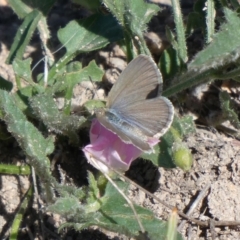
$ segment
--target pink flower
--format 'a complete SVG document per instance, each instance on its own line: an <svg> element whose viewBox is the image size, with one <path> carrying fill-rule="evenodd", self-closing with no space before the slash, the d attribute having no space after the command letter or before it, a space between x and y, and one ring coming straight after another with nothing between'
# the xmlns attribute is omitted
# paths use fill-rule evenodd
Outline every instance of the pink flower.
<svg viewBox="0 0 240 240"><path fill-rule="evenodd" d="M142 153L142 151L133 145L125 143L114 133L102 126L98 120L94 119L91 126L90 133L90 142L92 143L84 147L83 151L86 157L91 164L98 169L107 173L109 170L108 166L118 171L123 172L127 171L131 165L132 161L139 157Z"/></svg>

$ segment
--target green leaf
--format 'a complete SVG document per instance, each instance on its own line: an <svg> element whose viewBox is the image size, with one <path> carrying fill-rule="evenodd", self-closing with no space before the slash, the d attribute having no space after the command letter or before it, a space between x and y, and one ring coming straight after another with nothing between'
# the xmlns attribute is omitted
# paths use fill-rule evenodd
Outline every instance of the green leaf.
<svg viewBox="0 0 240 240"><path fill-rule="evenodd" d="M46 197L49 202L53 198L51 186L55 181L50 172L50 163L47 154L53 153L54 147L53 142L48 139L45 139L35 126L27 120L25 116L19 108L18 108L14 99L7 91L0 90L0 106L4 114L4 120L7 124L8 130L17 140L20 146L23 150L27 157L31 165L34 166L36 172L42 181L45 186L46 193Z"/></svg>
<svg viewBox="0 0 240 240"><path fill-rule="evenodd" d="M56 133L65 135L69 137L71 141L75 144L78 144L79 142L77 131L80 127L85 121L84 117L75 116L73 115L69 116L59 111L52 97L48 94L39 94L31 98L30 103L34 111L38 118L40 118L47 127L51 130L55 131Z"/></svg>
<svg viewBox="0 0 240 240"><path fill-rule="evenodd" d="M19 28L15 37L8 57L6 61L9 64L11 64L15 58L23 59L22 58L24 53L27 45L31 39L32 36L42 15L39 11L35 10L34 10L25 17L23 22Z"/></svg>
<svg viewBox="0 0 240 240"><path fill-rule="evenodd" d="M27 115L32 116L31 111L29 108L29 97L32 97L34 93L34 90L32 86L27 86L27 87L20 89L15 93L14 92L14 97L17 107L26 113Z"/></svg>
<svg viewBox="0 0 240 240"><path fill-rule="evenodd" d="M32 76L31 67L31 61L33 61L29 58L25 60L15 59L13 62L13 68L16 75L21 78L25 80L26 82L30 83L34 82L32 80L31 74Z"/></svg>
<svg viewBox="0 0 240 240"><path fill-rule="evenodd" d="M174 141L174 138L170 130L165 135L161 137L160 143L155 146L154 148L155 152L150 154L144 153L140 156L144 159L150 160L151 161L157 166L167 168L172 168L176 167L174 163L173 164L172 153L172 145Z"/></svg>
<svg viewBox="0 0 240 240"><path fill-rule="evenodd" d="M31 85L37 92L44 92L45 90L44 86L42 86L36 83L32 80L31 60L30 58L29 58L25 60L21 60L17 58L15 58L12 65L17 79L19 78L20 79L25 81ZM20 86L19 87L20 89Z"/></svg>
<svg viewBox="0 0 240 240"><path fill-rule="evenodd" d="M172 78L180 71L181 67L181 62L178 55L177 51L174 48L170 47L166 49L165 49L162 54L159 62L161 72L165 81Z"/></svg>
<svg viewBox="0 0 240 240"><path fill-rule="evenodd" d="M108 9L114 16L122 26L124 33L125 42L127 50L127 57L128 61L132 60L135 54L133 51L133 46L134 44L139 53L145 54L150 56L151 55L147 47L143 36L143 32L147 29L147 24L153 16L159 11L159 7L156 5L147 3L142 0L120 0L122 1L114 0L103 0L103 2Z"/></svg>
<svg viewBox="0 0 240 240"><path fill-rule="evenodd" d="M173 0L171 1L172 5L173 15L174 15L174 19L176 30L177 41L178 45L178 49L176 49L181 60L182 61L185 63L186 63L188 59L187 50L186 40L182 14L181 12L180 1L178 0Z"/></svg>
<svg viewBox="0 0 240 240"><path fill-rule="evenodd" d="M92 114L95 110L99 108L103 108L105 107L105 103L103 101L97 100L88 100L85 104L84 102L84 107L88 112Z"/></svg>
<svg viewBox="0 0 240 240"><path fill-rule="evenodd" d="M105 16L99 14L95 14L88 18L80 21L71 21L66 27L59 30L58 35L60 42L67 48L67 53L65 57L69 55L76 54L82 52L89 52L94 50L99 49L107 45L108 43L122 39L122 32L120 27L115 19L111 15Z"/></svg>
<svg viewBox="0 0 240 240"><path fill-rule="evenodd" d="M174 162L173 155L173 146L176 142L180 143L182 142L182 138L186 136L191 133L195 132L195 125L191 116L186 116L182 118L179 118L175 116L172 125L168 131L165 135L161 137L160 142L159 144L154 147L155 152L150 154L144 153L140 156L144 159L146 159L152 161L156 166L160 167L169 168L173 168L177 166Z"/></svg>
<svg viewBox="0 0 240 240"><path fill-rule="evenodd" d="M75 85L80 83L83 81L87 81L92 80L93 82L97 82L101 81L104 73L96 64L94 60L92 60L87 67L81 68L81 63L74 62L67 65L67 73L66 71L56 83L55 83L50 91L53 95L53 93L71 91ZM70 100L72 95L69 96L71 97L67 97L68 100Z"/></svg>
<svg viewBox="0 0 240 240"><path fill-rule="evenodd" d="M95 12L99 11L99 9L101 5L101 4L100 0L90 0L92 1L86 0L72 0L72 2L80 5L86 8L91 11Z"/></svg>
<svg viewBox="0 0 240 240"><path fill-rule="evenodd" d="M54 204L53 204L48 207L48 211L54 212L59 214L62 216L70 218L78 212L79 213L80 208L82 212L84 212L83 206L82 206L77 198L71 195L72 196L66 197L58 198Z"/></svg>
<svg viewBox="0 0 240 240"><path fill-rule="evenodd" d="M47 14L50 10L56 1L57 0L40 0L42 1L36 0L20 0L18 1L12 0L7 1L17 15L21 18L23 18L29 13L33 10L36 9L40 11L43 15L47 15Z"/></svg>
<svg viewBox="0 0 240 240"><path fill-rule="evenodd" d="M37 9L43 13L43 15L47 15L47 14L50 10L56 1L57 0L40 0L42 1L36 0L22 0L24 3L33 9Z"/></svg>
<svg viewBox="0 0 240 240"><path fill-rule="evenodd" d="M134 33L145 31L147 27L147 24L150 20L160 9L157 5L147 3L142 0L120 0L122 1L114 0L103 0L103 2L111 12L117 19L120 24L126 29Z"/></svg>
<svg viewBox="0 0 240 240"><path fill-rule="evenodd" d="M92 61L91 61L87 67L81 69L81 65L76 63L72 63L67 67L67 71L53 86L50 90L51 94L56 93L64 92L65 94L65 100L64 113L68 115L70 114L71 108L71 100L73 96L73 89L75 85L82 82L83 81L87 81L91 80L95 82L101 81L104 73L96 64L94 60Z"/></svg>
<svg viewBox="0 0 240 240"><path fill-rule="evenodd" d="M181 138L185 137L190 134L196 132L196 129L194 121L192 116L188 115L185 116L180 118L175 115L174 118L172 125L176 130L179 134Z"/></svg>
<svg viewBox="0 0 240 240"><path fill-rule="evenodd" d="M20 146L25 150L29 157L40 159L48 164L50 164L46 158L46 154L53 151L54 148L53 143L45 139L37 129L27 120L25 116L16 105L16 104L12 97L7 92L0 90L0 102L1 106L5 113L5 120L8 125L8 129L19 142ZM51 144L51 151L45 152Z"/></svg>
<svg viewBox="0 0 240 240"><path fill-rule="evenodd" d="M73 228L80 231L91 226L97 226L112 231L124 234L130 237L136 237L141 235L139 225L131 209L124 198L120 194L111 183L108 182L105 189L105 194L101 197L99 197L97 187L93 176L92 174L91 179L95 190L90 188L92 198L91 203L85 204L81 203L77 198L72 195L58 199L55 203L48 208L48 210L56 212L67 218L67 222L63 224L60 228L61 229L65 227ZM138 216L144 227L147 233L146 235L152 240L165 240L167 233L167 223L156 218L151 211L135 205ZM115 182L121 190L127 194L128 187L127 183L117 180ZM184 240L178 232L176 235L176 240Z"/></svg>
<svg viewBox="0 0 240 240"><path fill-rule="evenodd" d="M237 112L234 109L234 103L231 99L229 94L225 91L222 92L221 91L219 95L221 106L223 113L225 119L228 119L235 128L240 129L240 123Z"/></svg>
<svg viewBox="0 0 240 240"><path fill-rule="evenodd" d="M61 58L49 72L49 84L51 85L55 79L66 65L74 57L79 53L88 52L101 48L112 42L120 40L123 37L121 29L115 18L114 19L111 15L105 16L99 14L95 14L81 21L71 21L65 28L58 30L58 35L59 39L63 46L65 46L67 51L65 55Z"/></svg>
<svg viewBox="0 0 240 240"><path fill-rule="evenodd" d="M91 204L97 201L95 200L98 199L100 196L100 192L98 188L98 184L93 175L90 171L88 171L88 175L89 189L88 199L87 200L88 204Z"/></svg>
<svg viewBox="0 0 240 240"><path fill-rule="evenodd" d="M211 43L202 51L197 54L194 60L190 63L189 67L197 71L203 71L211 68L215 68L214 69L227 64L235 61L239 58L240 50L240 32L236 31L240 24L240 19L237 13L236 13L226 8L224 10L227 21L221 28L221 31L214 35Z"/></svg>
<svg viewBox="0 0 240 240"><path fill-rule="evenodd" d="M92 60L87 67L84 68L80 70L76 71L69 72L65 74L64 79L65 77L64 82L74 86L79 83L83 81L87 81L91 80L94 82L99 82L101 81L104 74L104 71L99 68L96 64L94 60Z"/></svg>
<svg viewBox="0 0 240 240"><path fill-rule="evenodd" d="M126 202L126 201L112 185L111 183L108 183L105 194L102 198L102 206L100 210L101 215L95 220L97 225L113 231L116 231L131 237L135 237L139 235L139 231L140 231L138 223L130 207ZM147 236L152 240L165 240L167 231L167 223L156 218L152 212L139 206L135 205L136 210L139 218L143 225L147 233ZM121 190L122 189L128 196L127 191L128 187L127 184L120 181L115 181ZM178 233L177 239L184 239Z"/></svg>

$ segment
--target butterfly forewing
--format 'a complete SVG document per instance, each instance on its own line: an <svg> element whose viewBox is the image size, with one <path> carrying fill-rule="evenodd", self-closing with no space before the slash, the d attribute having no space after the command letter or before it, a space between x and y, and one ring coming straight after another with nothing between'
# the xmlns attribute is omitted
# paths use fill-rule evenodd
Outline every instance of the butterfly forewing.
<svg viewBox="0 0 240 240"><path fill-rule="evenodd" d="M140 55L129 63L125 70L121 74L109 93L108 98L107 107L112 108L124 108L128 105L137 101L155 97L159 95L162 89L162 80L161 75L156 65L150 57L144 55Z"/></svg>

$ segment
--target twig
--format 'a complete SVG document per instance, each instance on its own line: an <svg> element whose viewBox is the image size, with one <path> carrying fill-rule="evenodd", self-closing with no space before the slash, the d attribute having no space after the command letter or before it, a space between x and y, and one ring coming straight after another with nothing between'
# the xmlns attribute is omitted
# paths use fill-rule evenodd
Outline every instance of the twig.
<svg viewBox="0 0 240 240"><path fill-rule="evenodd" d="M209 221L210 229L212 240L215 240L216 236L215 229L214 231L215 226L214 222L211 218Z"/></svg>
<svg viewBox="0 0 240 240"><path fill-rule="evenodd" d="M187 214L187 216L191 216L193 212L199 203L203 198L210 187L211 185L209 182L202 190L198 196L195 200L193 204L191 206L187 212L186 216ZM187 220L183 220L179 225L178 227L178 231L180 232L185 224Z"/></svg>

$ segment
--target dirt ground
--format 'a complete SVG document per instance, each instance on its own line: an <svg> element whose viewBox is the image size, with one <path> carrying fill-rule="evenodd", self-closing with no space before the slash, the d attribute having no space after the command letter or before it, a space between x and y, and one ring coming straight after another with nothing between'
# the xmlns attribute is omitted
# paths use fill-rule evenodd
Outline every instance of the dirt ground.
<svg viewBox="0 0 240 240"><path fill-rule="evenodd" d="M180 231L186 239L210 239L233 240L240 239L240 225L234 226L229 221L240 221L240 140L230 133L237 130L226 121L221 128L216 128L213 123L220 112L219 89L227 88L235 101L239 104L240 85L230 81L226 84L217 81L213 83L195 87L186 91L171 99L174 104L176 113L180 116L192 115L196 122L196 132L186 137L185 141L192 152L194 159L194 164L190 172L186 173L179 169L165 169L155 167L151 162L140 159L135 161L128 172L127 176L150 191L165 203L177 206L180 212L187 213L191 208L192 212L190 218L198 220L202 223L214 220L221 226L217 226L212 222L211 228L207 228L198 223L189 222L179 218ZM22 197L28 189L30 178L21 176L0 175L0 239L8 239L9 229ZM55 165L55 175L61 173L69 183L81 186L87 183L86 170L93 169L84 159L81 149L66 145L57 146L61 149L61 156ZM12 68L4 63L9 52L10 47L16 32L21 22L5 4L1 1L0 14L0 75L10 81L14 82L15 78ZM45 239L113 239L117 240L130 238L100 229L92 228L79 233L68 229L58 234L57 228L64 221L59 216L43 212L42 217L44 227ZM123 54L118 45L113 44L100 51L81 56L84 62L89 62L90 59L96 59L97 63L106 71L104 78L105 83L113 83L126 65ZM156 59L168 43L164 35L166 23L171 24L173 20L170 8L166 7L163 11L151 21L146 39ZM29 209L22 225L20 239L43 239L42 233L39 221L40 211L35 199L33 204ZM161 219L168 220L170 210L133 185L129 192L130 198L138 204L150 209ZM59 2L50 14L49 26L53 29L57 29L75 17L86 14L83 9L80 14L78 9L74 9L70 3ZM6 142L0 142L0 152L1 162L6 163L21 164L25 162L25 157L15 141L12 139ZM76 87L73 104L76 108L89 98L92 92L86 82ZM41 56L41 48L36 35L27 49L25 57L32 56L36 62ZM189 39L190 52L194 53L204 44L197 35ZM182 12L187 13L192 9L192 1L185 1ZM98 89L98 96L104 97L104 89ZM56 31L52 30L52 35L57 47ZM178 100L184 96L184 102ZM5 127L2 122L0 127Z"/></svg>

